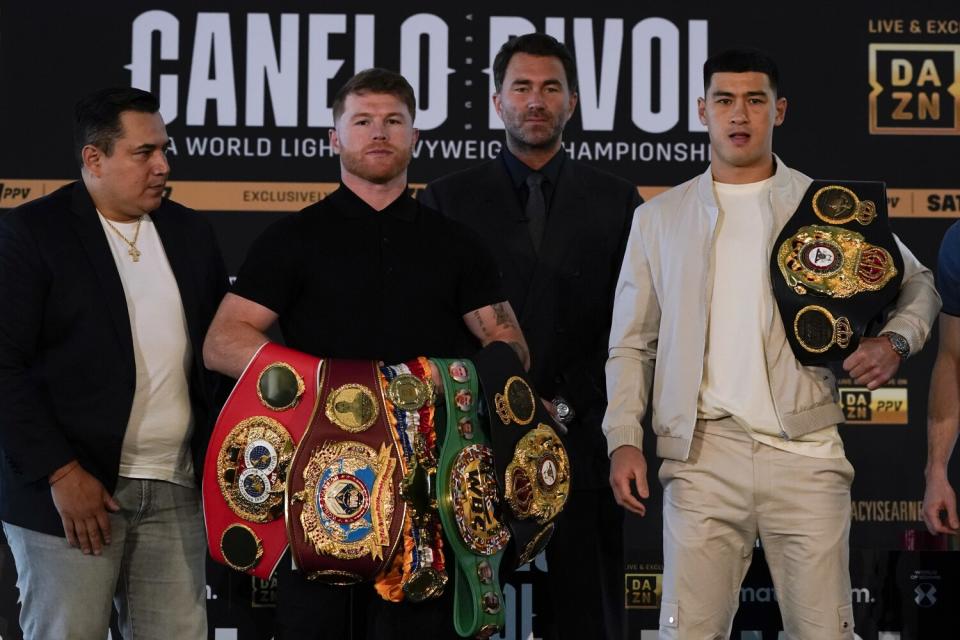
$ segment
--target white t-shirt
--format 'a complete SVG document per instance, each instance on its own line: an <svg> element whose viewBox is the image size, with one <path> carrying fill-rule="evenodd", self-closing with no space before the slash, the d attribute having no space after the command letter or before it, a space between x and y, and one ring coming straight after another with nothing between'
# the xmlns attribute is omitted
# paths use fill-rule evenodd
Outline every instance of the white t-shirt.
<svg viewBox="0 0 960 640"><path fill-rule="evenodd" d="M772 178L760 182L745 184L713 183L720 209L713 247L714 279L709 315L703 379L700 391L698 415L709 420L730 416L756 440L775 447L808 456L828 458L843 456L843 448L836 427L821 430L794 440L785 440L770 388L764 347L773 318L775 302L770 281L769 250L773 219L770 197Z"/></svg>
<svg viewBox="0 0 960 640"><path fill-rule="evenodd" d="M143 216L136 245L141 255L136 263L129 254L130 246L110 228L101 213L100 219L122 281L131 327L136 368L136 387L130 416L122 447L119 472L122 477L169 481L184 486L195 487L190 445L193 423L189 392L189 381L192 353L187 324L178 286L150 215ZM133 240L137 223L112 223L127 239Z"/></svg>

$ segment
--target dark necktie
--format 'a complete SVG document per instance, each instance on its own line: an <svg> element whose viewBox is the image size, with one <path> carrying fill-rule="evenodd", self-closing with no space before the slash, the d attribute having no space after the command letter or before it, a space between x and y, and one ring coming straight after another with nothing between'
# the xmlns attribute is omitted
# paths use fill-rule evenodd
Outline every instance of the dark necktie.
<svg viewBox="0 0 960 640"><path fill-rule="evenodd" d="M539 252L545 226L546 208L542 187L544 176L536 172L531 172L526 179L526 183L529 193L525 211L528 222L528 228L535 251Z"/></svg>

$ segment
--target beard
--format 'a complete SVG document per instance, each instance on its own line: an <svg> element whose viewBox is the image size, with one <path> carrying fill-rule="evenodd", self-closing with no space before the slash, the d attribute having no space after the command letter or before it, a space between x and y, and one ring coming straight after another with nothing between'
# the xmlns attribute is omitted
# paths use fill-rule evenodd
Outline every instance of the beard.
<svg viewBox="0 0 960 640"><path fill-rule="evenodd" d="M359 151L349 151L341 147L340 154L342 166L350 173L366 181L376 184L387 184L405 172L412 159L412 149L399 149L391 145L387 145L394 153L386 158L370 157L365 154L370 148L365 148ZM385 145L380 145L376 148L384 148Z"/></svg>
<svg viewBox="0 0 960 640"><path fill-rule="evenodd" d="M548 149L554 147L561 138L565 122L564 118L548 112L539 112L538 116L546 116L546 121L538 123L534 127L525 126L525 114L508 114L504 112L504 125L507 135L517 148L534 150L539 149Z"/></svg>

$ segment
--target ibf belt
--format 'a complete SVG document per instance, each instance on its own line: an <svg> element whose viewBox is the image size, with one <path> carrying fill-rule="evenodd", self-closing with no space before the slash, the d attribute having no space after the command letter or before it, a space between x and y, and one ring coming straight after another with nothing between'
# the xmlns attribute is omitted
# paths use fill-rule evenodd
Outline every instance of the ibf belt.
<svg viewBox="0 0 960 640"><path fill-rule="evenodd" d="M457 562L455 572L454 623L457 633L464 637L490 638L504 625L504 603L498 577L499 566L510 538L509 530L500 520L501 511L494 456L479 415L478 377L472 363L466 360L447 360L435 359L434 363L440 373L444 387L446 422L437 475L439 514Z"/></svg>
<svg viewBox="0 0 960 640"><path fill-rule="evenodd" d="M803 365L820 365L844 359L855 350L861 337L874 332L884 310L896 297L902 280L903 260L889 225L884 184L879 182L858 182L814 181L804 196L797 210L782 230L775 244L771 261L773 288L788 339L795 356Z"/></svg>
<svg viewBox="0 0 960 640"><path fill-rule="evenodd" d="M203 501L209 550L214 560L263 579L268 580L288 545L283 519L287 476L295 451L316 409L318 381L322 370L321 359L268 342L259 349L239 379L216 422L206 454L203 475Z"/></svg>
<svg viewBox="0 0 960 640"><path fill-rule="evenodd" d="M436 504L437 440L434 422L435 408L433 399L434 393L430 361L423 357L401 364L380 367L380 382L385 402L387 420L401 455L400 461L403 477L399 494L407 506L403 529L403 547L388 567L377 576L374 589L386 600L396 602L407 600L418 602L441 595L448 580L443 549L443 535Z"/></svg>
<svg viewBox="0 0 960 640"><path fill-rule="evenodd" d="M474 360L488 410L491 439L496 461L496 478L507 505L504 520L510 531L514 543L508 553L511 564L518 566L531 561L547 544L555 526L553 521L563 508L570 493L570 464L565 448L553 427L551 418L537 395L512 348L501 342L494 342L476 354Z"/></svg>
<svg viewBox="0 0 960 640"><path fill-rule="evenodd" d="M397 449L385 417L376 362L327 359L319 390L319 407L293 458L288 481L286 507L287 530L296 567L309 578L333 584L350 584L372 578L388 564L396 549L401 533L405 505L397 497L402 476Z"/></svg>

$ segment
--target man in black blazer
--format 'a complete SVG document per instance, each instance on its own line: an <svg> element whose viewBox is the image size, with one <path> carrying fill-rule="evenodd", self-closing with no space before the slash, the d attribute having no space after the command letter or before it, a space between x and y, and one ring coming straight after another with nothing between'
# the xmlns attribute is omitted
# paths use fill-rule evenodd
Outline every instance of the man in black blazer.
<svg viewBox="0 0 960 640"><path fill-rule="evenodd" d="M170 168L165 157L169 140L154 95L132 88L100 90L76 104L75 143L82 179L0 217L0 519L16 563L21 604L21 622L26 638L105 638L114 598L124 637L206 638L205 541L199 490L203 456L215 409L216 377L202 367L201 349L207 328L228 283L210 224L190 210L162 198Z"/></svg>
<svg viewBox="0 0 960 640"><path fill-rule="evenodd" d="M578 101L575 63L564 45L544 34L530 34L509 40L495 57L493 103L506 128L506 144L499 158L431 182L420 197L422 202L476 229L497 257L510 303L516 311L531 352L531 374L537 389L554 405L559 419L568 425L567 446L571 461L572 494L546 552L550 577L548 586L554 625L545 638L621 637L623 605L622 512L612 499L607 480L609 465L600 424L606 406L603 375L614 291L632 214L641 201L636 188L627 181L569 159L562 149L562 132Z"/></svg>

